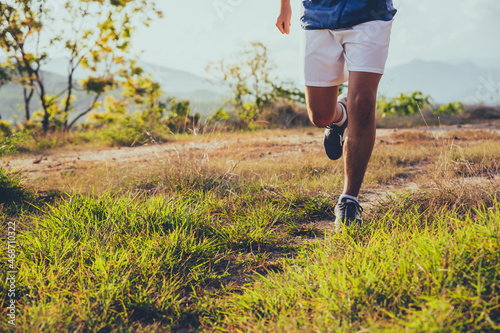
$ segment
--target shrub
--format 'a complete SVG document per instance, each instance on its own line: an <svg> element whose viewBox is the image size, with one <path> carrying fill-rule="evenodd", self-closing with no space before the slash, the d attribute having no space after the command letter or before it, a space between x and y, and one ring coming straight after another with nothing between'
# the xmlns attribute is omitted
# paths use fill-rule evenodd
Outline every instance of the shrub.
<svg viewBox="0 0 500 333"><path fill-rule="evenodd" d="M3 138L11 136L13 131L12 130L11 124L8 122L0 120L0 138Z"/></svg>
<svg viewBox="0 0 500 333"><path fill-rule="evenodd" d="M486 120L500 119L500 109L498 108L491 107L485 106L471 106L466 108L464 114L465 118L473 120L478 119L488 119Z"/></svg>
<svg viewBox="0 0 500 333"><path fill-rule="evenodd" d="M430 104L430 96L423 94L420 90L415 92L407 93L402 93L395 97L390 100L383 98L378 102L378 106L380 109L383 117L396 115L401 116L405 116L415 114Z"/></svg>
<svg viewBox="0 0 500 333"><path fill-rule="evenodd" d="M26 149L22 146L31 139L26 133L22 132L16 132L11 135L3 138L4 139L0 139L0 156L9 155L15 154Z"/></svg>
<svg viewBox="0 0 500 333"><path fill-rule="evenodd" d="M434 114L440 116L449 116L456 115L462 112L463 110L463 104L459 102L455 102L451 103L448 103L450 104L440 106L438 109L434 110Z"/></svg>

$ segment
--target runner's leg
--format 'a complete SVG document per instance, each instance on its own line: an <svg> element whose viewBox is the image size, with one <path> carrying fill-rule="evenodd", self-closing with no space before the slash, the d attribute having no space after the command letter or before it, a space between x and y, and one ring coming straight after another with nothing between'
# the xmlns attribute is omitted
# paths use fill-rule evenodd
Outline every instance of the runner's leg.
<svg viewBox="0 0 500 333"><path fill-rule="evenodd" d="M375 116L376 101L378 86L382 75L380 74L361 72L350 72L347 107L349 122L346 133L346 140L344 144L344 159L345 181L343 193L354 197L358 197L360 190L373 149L375 142L376 129Z"/></svg>

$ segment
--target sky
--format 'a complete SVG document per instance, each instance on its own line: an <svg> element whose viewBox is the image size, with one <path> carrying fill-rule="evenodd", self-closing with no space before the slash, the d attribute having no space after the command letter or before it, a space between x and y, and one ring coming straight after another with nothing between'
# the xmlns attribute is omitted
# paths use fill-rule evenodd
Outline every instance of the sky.
<svg viewBox="0 0 500 333"><path fill-rule="evenodd" d="M301 0L291 0L293 9L292 30L291 35L281 35L275 26L280 4L280 0L157 0L158 7L164 12L164 18L155 20L149 28L139 28L136 32L134 52L141 53L141 60L164 66L187 71L198 75L207 76L205 69L208 62L231 57L250 41L261 41L268 47L271 59L276 63L279 75L293 80L298 76L299 56L302 34L300 26ZM455 61L461 59L485 59L500 58L500 0L395 0L394 4L398 11L393 27L391 48L387 66L392 67L418 59L433 61Z"/></svg>

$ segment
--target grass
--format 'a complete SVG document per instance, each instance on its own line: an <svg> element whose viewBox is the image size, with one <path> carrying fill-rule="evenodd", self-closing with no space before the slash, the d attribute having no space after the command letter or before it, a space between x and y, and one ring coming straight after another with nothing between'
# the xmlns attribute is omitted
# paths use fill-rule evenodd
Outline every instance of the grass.
<svg viewBox="0 0 500 333"><path fill-rule="evenodd" d="M423 225L418 213L410 211L406 213L388 213L382 218L371 221L369 227L356 230L312 244L304 249L296 259L287 261L281 273L274 273L258 279L250 285L244 287L239 294L232 294L215 302L202 321L207 331L297 332L374 331L492 331L500 329L500 213L500 206L497 202L493 210L480 209L463 218L446 209L433 211L432 223Z"/></svg>
<svg viewBox="0 0 500 333"><path fill-rule="evenodd" d="M173 135L166 130L160 132L154 131L149 132L145 129L141 129L129 127L122 127L120 128L113 127L109 128L70 132L56 131L45 134L35 131L30 133L18 131L11 136L0 139L0 156L16 155L22 153L40 153L57 150L80 149L91 149L107 147L126 147L139 146L154 141L160 141L165 142L173 140Z"/></svg>
<svg viewBox="0 0 500 333"><path fill-rule="evenodd" d="M471 105L466 107L459 114L453 115L439 116L435 114L427 107L412 115L402 116L393 116L383 117L381 113L377 109L376 117L379 128L412 128L420 126L432 126L453 125L474 124L479 125L487 123L492 124L498 124L498 120L500 119L500 109L497 107L488 107L480 105Z"/></svg>
<svg viewBox="0 0 500 333"><path fill-rule="evenodd" d="M35 195L32 190L25 185L23 177L19 172L14 170L10 171L0 166L0 217L3 215L7 216L18 214L26 210L33 210L33 205L37 200Z"/></svg>
<svg viewBox="0 0 500 333"><path fill-rule="evenodd" d="M327 162L307 130L230 134L224 137L197 137L201 149L177 144L174 152L162 147L152 159L93 162L78 164L67 174L46 163L42 176L23 178L17 173L1 169L2 190L14 198L1 209L2 235L6 234L6 221L16 221L18 247L16 288L19 310L15 329L2 321L2 331L93 331L100 332L207 331L259 332L398 331L494 331L500 329L500 215L498 169L499 148L487 133L458 132L451 135L431 135L421 132L395 132L379 139L366 181L366 190L379 192L364 214L366 226L335 236L326 223L333 220L332 205L343 184L342 162ZM7 257L4 251L0 262L0 317L5 318ZM418 191L403 190L386 197L389 188L411 182L417 185ZM460 171L464 165L470 173Z"/></svg>
<svg viewBox="0 0 500 333"><path fill-rule="evenodd" d="M109 160L85 163L86 159L59 167L55 166L50 170L46 168L38 186L45 186L44 190L71 191L75 188L81 188L87 192L98 186L100 190L119 188L123 187L123 179L134 179L146 177L145 181L163 176L165 168L170 169L172 164L186 163L186 165L201 164L225 170L236 165L239 174L245 177L252 177L256 174L266 182L285 183L285 181L300 182L303 187L314 191L337 192L343 183L343 169L342 160L332 163L324 158L319 143L319 132L308 129L287 130L234 133L215 133L188 137L184 134L172 137L170 146L158 146L153 142L141 148L150 154L152 148L158 152L147 160L140 159L130 151L121 159L118 155L116 161ZM500 156L500 149L496 143L497 133L489 131L463 130L440 133L436 132L412 130L414 131L396 131L389 135L385 135L378 140L364 186L373 187L411 181L417 183L432 181L433 174L439 176L444 172L466 177L474 177L496 173ZM56 155L66 153L78 154L68 149L60 152L48 151L46 155ZM190 148L191 143L202 148ZM270 180L280 176L281 180ZM295 172L298 167L303 172ZM175 147L175 151L169 147ZM128 151L125 147L122 151Z"/></svg>
<svg viewBox="0 0 500 333"><path fill-rule="evenodd" d="M95 331L133 330L159 322L162 329L172 329L184 322L192 322L188 299L193 292L230 283L226 281L230 277L270 266L266 259L272 251L282 256L295 252L291 235L296 226L315 218L333 216L326 198L312 198L296 192L274 193L255 183L246 184L214 173L177 179L163 179L155 195L141 189L138 193L73 195L41 208L37 213L20 214L18 225L20 232L17 239L23 247L17 258L19 265L18 292L21 296L19 302L24 305L19 316L23 321L21 328L40 330L83 329ZM2 260L2 273L7 271L6 260Z"/></svg>

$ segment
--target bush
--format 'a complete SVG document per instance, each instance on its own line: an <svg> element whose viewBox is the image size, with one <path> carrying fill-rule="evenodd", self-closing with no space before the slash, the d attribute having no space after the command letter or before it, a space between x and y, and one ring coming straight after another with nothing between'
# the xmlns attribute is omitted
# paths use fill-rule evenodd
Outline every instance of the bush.
<svg viewBox="0 0 500 333"><path fill-rule="evenodd" d="M419 109L420 111L430 104L430 96L426 95L419 91L408 93L402 93L395 97L390 100L383 98L377 103L381 113L383 117L390 116L405 116L419 113Z"/></svg>
<svg viewBox="0 0 500 333"><path fill-rule="evenodd" d="M455 102L451 103L448 103L450 104L440 106L438 109L434 110L434 114L440 116L451 116L456 115L462 112L463 110L463 104L459 102Z"/></svg>
<svg viewBox="0 0 500 333"><path fill-rule="evenodd" d="M11 136L13 132L12 129L11 124L5 121L0 120L0 138L3 138Z"/></svg>
<svg viewBox="0 0 500 333"><path fill-rule="evenodd" d="M305 110L301 110L289 104L283 105L275 105L271 108L269 108L264 112L262 117L269 125L269 127L278 127L283 128L301 126L306 126L310 124L308 116Z"/></svg>
<svg viewBox="0 0 500 333"><path fill-rule="evenodd" d="M142 128L135 126L113 126L103 130L102 134L107 140L105 141L110 141L110 146L133 146L137 143L142 143L147 140L147 136L145 132Z"/></svg>
<svg viewBox="0 0 500 333"><path fill-rule="evenodd" d="M0 156L8 155L12 155L20 152L26 149L22 146L28 141L32 139L24 132L16 132L9 136L7 136L0 140Z"/></svg>
<svg viewBox="0 0 500 333"><path fill-rule="evenodd" d="M486 120L484 119L489 120L500 119L500 109L492 107L484 106L470 106L465 109L464 116L465 118L473 120L479 119Z"/></svg>

